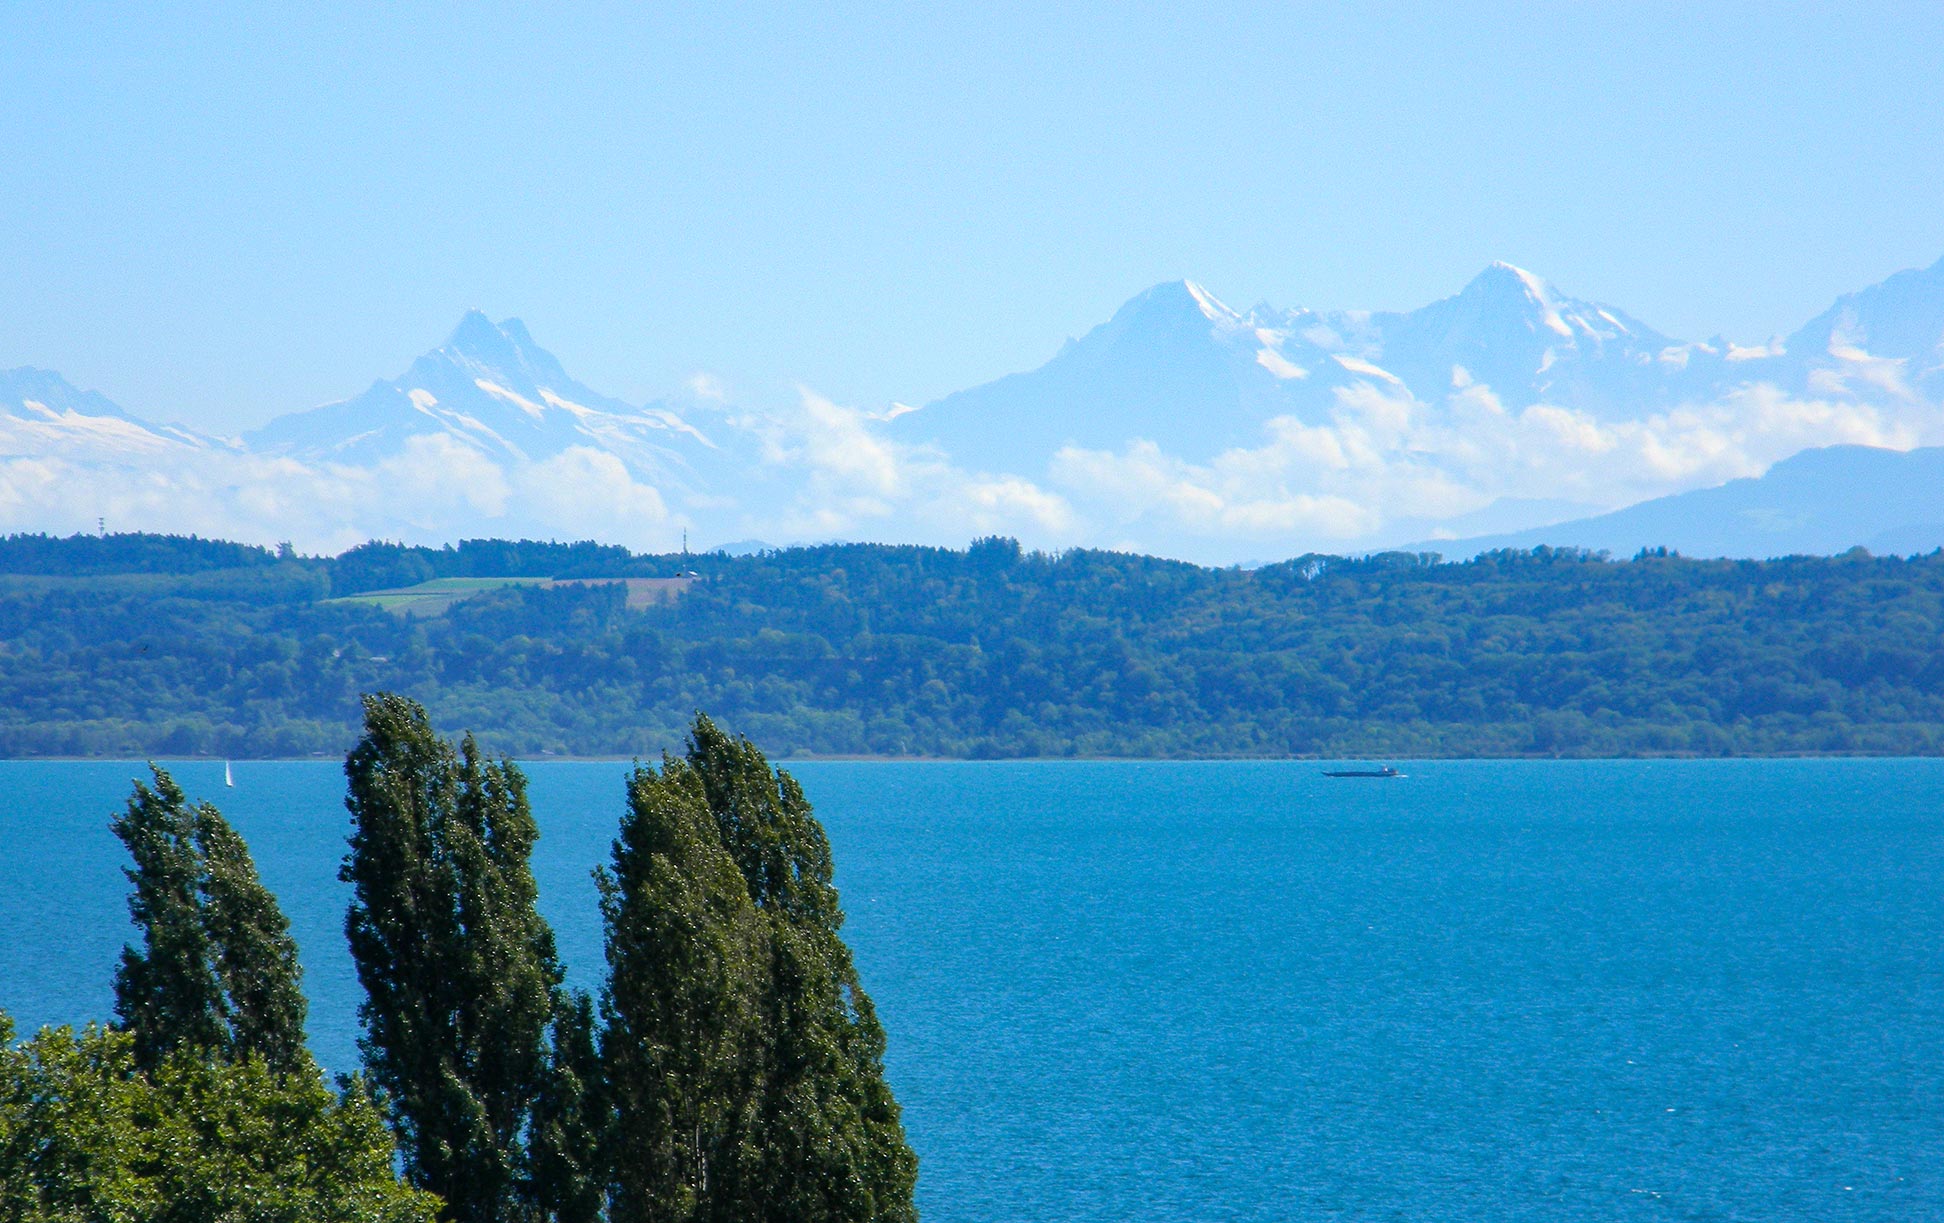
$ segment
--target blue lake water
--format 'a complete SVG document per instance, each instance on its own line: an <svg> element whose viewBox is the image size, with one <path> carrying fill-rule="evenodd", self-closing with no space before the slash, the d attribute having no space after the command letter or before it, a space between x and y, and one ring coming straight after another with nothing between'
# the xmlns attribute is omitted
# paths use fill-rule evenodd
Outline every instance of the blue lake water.
<svg viewBox="0 0 1944 1223"><path fill-rule="evenodd" d="M1314 763L808 764L794 767L830 831L859 965L890 1035L889 1068L921 1166L920 1208L930 1223L1072 1220L1904 1220L1944 1218L1944 761L1427 762L1396 782L1326 781ZM25 1027L109 1015L114 957L128 934L119 846L106 829L139 766L123 763L0 763L0 1004ZM305 956L315 1052L332 1069L354 1064L356 985L342 941L343 780L333 764L237 763L233 790L207 762L172 766L191 795L213 799L243 832L291 918ZM531 764L544 907L577 982L598 982L601 936L588 870L604 858L621 808L623 765Z"/></svg>

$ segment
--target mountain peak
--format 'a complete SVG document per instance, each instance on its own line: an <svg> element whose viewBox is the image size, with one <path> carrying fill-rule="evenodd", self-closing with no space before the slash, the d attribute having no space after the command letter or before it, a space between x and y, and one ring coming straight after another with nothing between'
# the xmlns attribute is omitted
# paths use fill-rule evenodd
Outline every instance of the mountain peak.
<svg viewBox="0 0 1944 1223"><path fill-rule="evenodd" d="M1546 281L1529 271L1504 261L1495 261L1467 283L1457 300L1536 316L1535 324L1560 336L1571 337L1571 329L1562 318L1555 303L1556 295Z"/></svg>
<svg viewBox="0 0 1944 1223"><path fill-rule="evenodd" d="M1523 268L1504 261L1494 261L1472 279L1461 292L1461 296L1478 294L1507 295L1521 295L1537 302L1547 303L1552 296L1552 289L1543 278Z"/></svg>
<svg viewBox="0 0 1944 1223"><path fill-rule="evenodd" d="M475 308L467 310L442 346L470 356L481 356L502 351L513 345L505 324L496 325L481 311Z"/></svg>
<svg viewBox="0 0 1944 1223"><path fill-rule="evenodd" d="M1182 280L1181 285L1189 294L1202 314L1212 322L1219 323L1239 323L1241 316L1210 293L1200 283L1190 280Z"/></svg>
<svg viewBox="0 0 1944 1223"><path fill-rule="evenodd" d="M1139 319L1185 322L1198 319L1221 328L1242 326L1242 316L1218 299L1203 286L1193 280L1181 279L1159 283L1124 303L1109 323L1129 324Z"/></svg>
<svg viewBox="0 0 1944 1223"><path fill-rule="evenodd" d="M1926 368L1921 373L1934 378L1938 353L1944 353L1944 257L1929 267L1898 271L1877 284L1840 296L1830 308L1788 338L1787 351L1809 354L1832 352L1832 345L1866 351L1874 357L1918 358Z"/></svg>
<svg viewBox="0 0 1944 1223"><path fill-rule="evenodd" d="M554 355L537 345L521 320L511 317L494 324L481 310L473 309L466 312L438 352L451 358L511 376L517 374L536 384L559 387L568 381L567 375Z"/></svg>
<svg viewBox="0 0 1944 1223"><path fill-rule="evenodd" d="M575 448L607 451L635 473L674 486L690 478L690 459L715 445L664 404L636 408L576 382L552 354L538 345L517 317L495 322L477 309L466 311L442 345L418 357L399 378L378 381L354 398L277 418L245 439L268 452L347 462L377 461L398 453L415 438L439 437L499 461L542 461Z"/></svg>

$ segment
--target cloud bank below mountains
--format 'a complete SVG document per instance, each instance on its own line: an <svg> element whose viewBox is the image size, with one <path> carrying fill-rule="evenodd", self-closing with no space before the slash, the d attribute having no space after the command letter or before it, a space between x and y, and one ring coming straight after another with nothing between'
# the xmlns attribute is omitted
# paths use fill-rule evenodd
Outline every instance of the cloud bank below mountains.
<svg viewBox="0 0 1944 1223"><path fill-rule="evenodd" d="M1888 405L1793 397L1771 385L1744 386L1719 402L1687 405L1634 420L1603 421L1584 411L1545 403L1508 410L1488 387L1473 383L1442 404L1426 405L1391 387L1359 382L1339 389L1329 419L1313 423L1283 415L1263 423L1260 443L1192 461L1138 436L1115 450L1063 446L1035 471L968 470L938 446L890 438L877 415L805 390L791 409L742 420L762 439L744 494L701 505L677 505L610 452L576 445L534 462L497 458L445 435L414 436L396 453L371 464L320 462L166 443L103 456L71 451L0 459L0 529L74 531L96 526L186 532L336 551L374 537L432 543L483 535L596 538L643 550L673 550L688 530L699 547L744 537L781 542L851 539L960 544L982 534L1011 534L1036 547L1123 547L1213 562L1379 547L1436 534L1441 526L1507 499L1570 503L1594 512L1755 474L1803 449L1845 442L1898 449L1944 443L1944 413L1913 398Z"/></svg>
<svg viewBox="0 0 1944 1223"><path fill-rule="evenodd" d="M581 446L539 462L507 465L446 437L411 438L399 453L369 465L321 463L186 446L108 461L75 454L0 459L0 531L92 531L103 521L112 529L188 533L269 544L288 541L307 552L336 552L373 538L432 543L488 534L606 539L640 549L664 550L679 545L681 528L655 488L637 480L614 455Z"/></svg>
<svg viewBox="0 0 1944 1223"><path fill-rule="evenodd" d="M1000 531L1044 548L1084 545L1134 548L1214 562L1385 546L1437 534L1442 525L1508 500L1572 504L1590 513L1762 473L1777 461L1809 448L1849 443L1895 449L1944 443L1944 411L1911 399L1891 406L1796 398L1769 384L1746 385L1718 402L1685 405L1636 420L1603 421L1586 412L1544 403L1510 411L1487 386L1472 383L1444 404L1427 405L1389 387L1357 383L1339 390L1330 420L1312 424L1286 415L1264 423L1261 445L1224 450L1206 461L1191 461L1138 437L1116 450L1063 446L1040 471L1022 474L968 471L935 446L903 444L881 436L875 416L806 393L798 445L773 457L779 465L801 464L807 477L803 498L778 520L745 520L745 532L763 538L873 538L932 541Z"/></svg>

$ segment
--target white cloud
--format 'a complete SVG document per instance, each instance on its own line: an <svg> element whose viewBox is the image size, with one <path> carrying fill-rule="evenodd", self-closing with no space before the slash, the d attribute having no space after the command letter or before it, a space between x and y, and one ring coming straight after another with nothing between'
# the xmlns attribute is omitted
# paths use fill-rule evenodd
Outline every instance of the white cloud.
<svg viewBox="0 0 1944 1223"><path fill-rule="evenodd" d="M1822 394L1845 397L1859 395L1886 394L1896 400L1914 400L1916 396L1905 379L1905 360L1875 356L1863 348L1859 339L1844 330L1833 332L1827 351L1838 363L1834 366L1817 368L1809 374L1810 389Z"/></svg>
<svg viewBox="0 0 1944 1223"><path fill-rule="evenodd" d="M1085 517L1110 526L1113 535L1192 555L1286 554L1311 548L1377 546L1394 524L1411 531L1509 499L1551 504L1565 500L1605 509L1759 473L1780 459L1809 447L1846 443L1898 448L1944 442L1944 425L1935 409L1912 405L1888 408L1842 399L1796 399L1769 385L1744 386L1716 402L1688 405L1630 420L1602 420L1584 411L1544 403L1509 412L1490 388L1466 376L1447 399L1435 405L1417 401L1399 386L1362 381L1337 389L1327 422L1280 416L1264 423L1261 444L1228 450L1205 462L1188 462L1142 440L1114 452L1068 447L1054 456L1048 474Z"/></svg>
<svg viewBox="0 0 1944 1223"><path fill-rule="evenodd" d="M635 479L618 457L580 446L538 463L501 463L448 436L412 437L399 453L368 467L239 454L180 446L161 461L90 462L57 457L0 459L0 530L93 530L99 517L112 529L192 532L261 543L288 539L309 551L335 551L375 537L446 543L463 535L494 533L594 537L654 548L673 546L683 522L671 515L658 490Z"/></svg>
<svg viewBox="0 0 1944 1223"><path fill-rule="evenodd" d="M548 527L578 537L616 541L635 540L666 542L671 515L658 489L637 481L617 456L587 447L572 447L555 456L514 470L511 477L515 503L523 514Z"/></svg>
<svg viewBox="0 0 1944 1223"><path fill-rule="evenodd" d="M91 530L100 515L114 528L187 531L267 543L289 538L306 550L336 550L373 537L435 542L482 534L597 538L653 550L675 546L684 527L781 543L840 538L951 544L998 532L1041 548L1118 545L1215 561L1294 554L1311 549L1355 550L1434 534L1442 524L1500 502L1609 508L1757 473L1800 449L1842 442L1900 448L1944 442L1944 414L1904 392L1900 365L1846 350L1823 392L1794 397L1769 384L1746 385L1714 401L1681 404L1621 420L1547 402L1514 410L1468 370L1453 366L1450 392L1429 403L1377 372L1334 388L1320 411L1268 417L1248 444L1189 458L1138 438L1112 450L1068 446L1052 456L1024 456L1016 471L968 471L935 446L902 442L884 415L844 405L806 388L778 411L727 411L697 473L651 465L617 433L534 462L445 433L414 437L389 458L367 466L266 457L175 440L122 422L49 413L0 420L0 530Z"/></svg>
<svg viewBox="0 0 1944 1223"><path fill-rule="evenodd" d="M769 539L862 538L962 542L980 534L1010 533L1032 544L1057 547L1069 544L1080 525L1065 499L1018 474L986 475L957 468L937 448L899 443L882 433L885 417L837 403L809 388L801 388L794 408L755 421L763 462L778 472L792 489L782 505L771 508L753 507L740 524L746 533Z"/></svg>

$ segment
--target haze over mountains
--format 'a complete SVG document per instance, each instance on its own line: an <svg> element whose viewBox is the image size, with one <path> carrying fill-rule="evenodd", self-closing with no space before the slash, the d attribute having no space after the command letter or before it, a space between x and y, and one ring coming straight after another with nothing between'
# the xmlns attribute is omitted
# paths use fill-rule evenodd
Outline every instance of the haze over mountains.
<svg viewBox="0 0 1944 1223"><path fill-rule="evenodd" d="M1760 555L1889 544L1914 551L1944 543L1944 493L1931 459L1840 450L1782 465L1765 482L1745 483L1791 455L1833 445L1903 451L1944 442L1944 260L1844 297L1790 336L1753 343L1672 339L1616 307L1576 298L1509 264L1493 264L1453 296L1406 313L1229 306L1191 281L1155 285L1040 366L918 406L862 410L804 390L793 404L737 405L707 376L653 404L629 405L579 383L515 321L468 313L443 345L349 400L279 417L236 440L148 422L46 370L0 372L0 529L67 531L95 526L190 531L325 550L376 537L426 541L490 535L588 536L652 549L753 538L779 543L836 538L955 543L999 531L1038 547L1111 546L1223 562L1464 537ZM1663 510L1609 511L1684 493ZM1713 498L1691 491L1743 480Z"/></svg>

